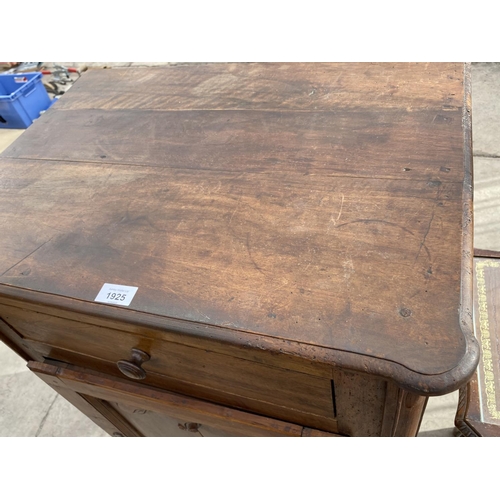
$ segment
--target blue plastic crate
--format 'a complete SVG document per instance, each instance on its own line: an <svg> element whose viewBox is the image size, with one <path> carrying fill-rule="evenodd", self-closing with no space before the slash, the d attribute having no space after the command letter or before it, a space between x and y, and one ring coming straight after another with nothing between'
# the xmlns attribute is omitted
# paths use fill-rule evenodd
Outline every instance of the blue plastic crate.
<svg viewBox="0 0 500 500"><path fill-rule="evenodd" d="M38 72L33 73L13 74L0 74L0 128L23 129L29 127L34 120L39 117L41 112L49 108L52 102L42 83L42 74Z"/></svg>

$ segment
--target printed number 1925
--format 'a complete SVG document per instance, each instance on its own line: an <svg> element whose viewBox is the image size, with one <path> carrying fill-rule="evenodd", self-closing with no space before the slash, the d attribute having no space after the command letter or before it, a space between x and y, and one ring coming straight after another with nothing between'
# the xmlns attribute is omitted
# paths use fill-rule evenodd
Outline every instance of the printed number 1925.
<svg viewBox="0 0 500 500"><path fill-rule="evenodd" d="M108 293L107 295L107 299L119 301L124 301L126 298L126 294L118 293Z"/></svg>

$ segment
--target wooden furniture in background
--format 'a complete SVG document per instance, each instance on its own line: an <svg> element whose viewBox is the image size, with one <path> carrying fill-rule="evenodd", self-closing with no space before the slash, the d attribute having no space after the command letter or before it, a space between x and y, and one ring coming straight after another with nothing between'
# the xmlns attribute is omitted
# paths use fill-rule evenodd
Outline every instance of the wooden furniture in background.
<svg viewBox="0 0 500 500"><path fill-rule="evenodd" d="M474 267L474 320L475 334L481 347L481 357L477 371L467 385L460 390L459 403L455 423L460 435L471 437L481 436L485 437L500 436L500 398L499 394L500 374L500 252L484 250L475 250Z"/></svg>
<svg viewBox="0 0 500 500"><path fill-rule="evenodd" d="M468 382L478 363L478 348L472 332L471 265L472 254L470 88L469 68L461 64L204 64L152 69L91 70L0 157L0 333L4 341L30 362L28 367L112 435L171 435L191 429L193 435L285 435L416 436L428 396L452 392ZM99 303L94 300L105 282L139 288L129 306Z"/></svg>

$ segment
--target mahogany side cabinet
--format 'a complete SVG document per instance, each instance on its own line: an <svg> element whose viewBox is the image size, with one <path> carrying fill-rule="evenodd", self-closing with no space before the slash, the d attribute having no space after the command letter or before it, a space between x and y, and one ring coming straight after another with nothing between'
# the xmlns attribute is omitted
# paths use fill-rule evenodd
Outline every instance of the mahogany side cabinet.
<svg viewBox="0 0 500 500"><path fill-rule="evenodd" d="M470 69L467 64L445 63L371 64L179 64L162 68L88 70L75 85L0 156L0 338L28 362L28 368L113 436L416 436L428 397L448 393L466 385L478 365L479 349L472 330L472 185Z"/></svg>

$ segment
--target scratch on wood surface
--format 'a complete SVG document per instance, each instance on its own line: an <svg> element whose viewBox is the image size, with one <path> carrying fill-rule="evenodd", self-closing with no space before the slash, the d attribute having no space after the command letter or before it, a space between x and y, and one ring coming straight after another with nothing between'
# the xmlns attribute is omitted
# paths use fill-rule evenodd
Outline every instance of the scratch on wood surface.
<svg viewBox="0 0 500 500"><path fill-rule="evenodd" d="M199 314L204 317L208 320L211 320L208 316L203 313L187 300L182 296L174 290L169 287L165 285L163 285L164 287L170 291L187 304L195 311Z"/></svg>
<svg viewBox="0 0 500 500"><path fill-rule="evenodd" d="M270 293L270 294L274 294L275 292L284 288L289 284L289 281L285 279L283 279L283 283L279 286L273 289ZM261 304L261 302L262 294L260 294L257 300L258 306L259 308ZM278 306L278 308L281 308L283 306ZM273 305L273 312L274 310L275 309Z"/></svg>
<svg viewBox="0 0 500 500"><path fill-rule="evenodd" d="M292 299L290 298L281 303L272 307L272 311L275 312L279 310L287 307L292 303Z"/></svg>
<svg viewBox="0 0 500 500"><path fill-rule="evenodd" d="M109 181L109 180L113 174L113 170L111 169L110 168L110 172L106 178L103 182L101 187L107 185Z"/></svg>
<svg viewBox="0 0 500 500"><path fill-rule="evenodd" d="M347 285L349 285L350 278L353 273L355 272L354 267L354 265L351 257L349 255L344 261L343 263L344 279Z"/></svg>
<svg viewBox="0 0 500 500"><path fill-rule="evenodd" d="M140 225L144 225L143 223L153 229L157 232L165 233L166 230L156 226L155 224L151 222L148 215L139 215L134 217L130 214L129 209L131 202L128 205L125 215L117 222L114 225L116 226L120 224L126 224L133 225L135 224Z"/></svg>
<svg viewBox="0 0 500 500"><path fill-rule="evenodd" d="M429 233L435 214L435 212L433 211L428 225L425 233L421 242L416 256L414 261L414 265L417 262L418 258L423 247L425 247L425 248L430 259L430 253L428 249L425 244L426 239Z"/></svg>
<svg viewBox="0 0 500 500"><path fill-rule="evenodd" d="M390 226L397 227L406 232L414 236L414 233L403 226L399 224L379 219L359 219L352 221L341 224L336 227L338 228L345 227L345 226L358 223L368 224L372 223L376 223L385 224Z"/></svg>
<svg viewBox="0 0 500 500"><path fill-rule="evenodd" d="M40 245L35 249L15 264L2 273L0 276L3 276L12 269L21 263L32 255L45 245L51 241L54 237L53 235L50 239Z"/></svg>
<svg viewBox="0 0 500 500"><path fill-rule="evenodd" d="M63 230L56 227L50 225L33 217L26 217L26 220L34 222L37 224L40 224L47 227L60 233L64 232Z"/></svg>
<svg viewBox="0 0 500 500"><path fill-rule="evenodd" d="M234 216L238 209L240 204L241 198L242 200L243 193L241 193L237 201L236 206L230 218L228 225L230 225Z"/></svg>
<svg viewBox="0 0 500 500"><path fill-rule="evenodd" d="M358 219L353 221L352 221L341 224L337 226L336 225L337 229L349 225L357 223L369 224L372 223L379 223L391 226L396 227L413 236L416 237L414 233L405 227L399 224L383 220L377 219ZM420 247L414 262L415 263L423 247L426 252L429 260L432 260L431 254L428 248L425 244L426 237L430 229L430 225L434 216L434 211L433 213L426 234L421 242Z"/></svg>
<svg viewBox="0 0 500 500"><path fill-rule="evenodd" d="M288 285L288 280L284 279L283 278L283 283L279 286L273 289L272 292L272 293L276 292L276 291L281 289Z"/></svg>
<svg viewBox="0 0 500 500"><path fill-rule="evenodd" d="M341 217L345 198L343 193L340 193L340 207L337 214L333 213L331 214L330 219L327 226L327 233L329 233L331 228L336 226ZM323 199L320 204L321 206L323 202Z"/></svg>
<svg viewBox="0 0 500 500"><path fill-rule="evenodd" d="M337 219L333 219L333 214L331 219L334 225L336 225L340 218L342 213L344 201L344 195L345 194L341 193L341 203L339 212L336 218Z"/></svg>
<svg viewBox="0 0 500 500"><path fill-rule="evenodd" d="M258 266L253 257L251 251L249 242L250 234L251 233L247 233L246 243L246 247L248 252L248 254L254 266L258 271L264 275L266 275L265 274L262 269Z"/></svg>

